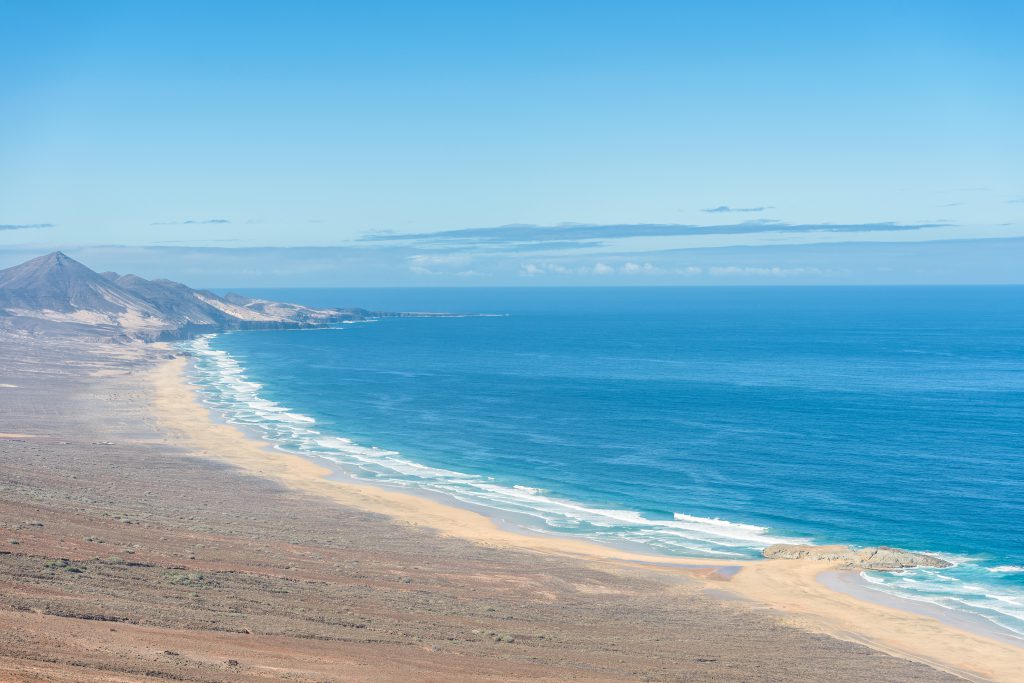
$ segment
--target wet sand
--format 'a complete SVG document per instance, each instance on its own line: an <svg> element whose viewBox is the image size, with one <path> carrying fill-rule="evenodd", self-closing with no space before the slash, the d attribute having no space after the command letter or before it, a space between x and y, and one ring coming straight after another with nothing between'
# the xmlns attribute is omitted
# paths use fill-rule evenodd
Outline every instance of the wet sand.
<svg viewBox="0 0 1024 683"><path fill-rule="evenodd" d="M212 420L183 379L183 359L167 359L167 349L6 340L0 349L0 382L18 385L0 395L0 462L0 680L122 681L151 677L203 681L293 680L300 681L480 680L911 681L954 680L939 668L976 680L1013 680L1022 665L1021 650L951 628L932 619L879 608L820 586L817 567L782 561L754 563L730 577L701 560L672 562L577 541L521 535L500 528L482 515L414 496L328 479L329 471L305 459L280 453ZM921 648L921 637L937 639L939 653Z"/></svg>

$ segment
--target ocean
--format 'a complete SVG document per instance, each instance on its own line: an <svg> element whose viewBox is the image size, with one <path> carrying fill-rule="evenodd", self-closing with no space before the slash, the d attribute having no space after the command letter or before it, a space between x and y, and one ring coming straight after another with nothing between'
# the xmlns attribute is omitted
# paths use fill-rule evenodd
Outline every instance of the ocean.
<svg viewBox="0 0 1024 683"><path fill-rule="evenodd" d="M354 477L446 498L531 533L559 533L655 553L716 558L752 558L772 542L800 542L887 545L937 554L955 563L952 568L861 574L871 589L968 614L1024 635L1024 287L736 288L566 288L242 290L250 295L318 306L359 306L373 310L484 313L488 316L383 319L322 330L243 332L204 337L183 344L195 355L193 375L207 403L224 417L289 451L332 462Z"/></svg>

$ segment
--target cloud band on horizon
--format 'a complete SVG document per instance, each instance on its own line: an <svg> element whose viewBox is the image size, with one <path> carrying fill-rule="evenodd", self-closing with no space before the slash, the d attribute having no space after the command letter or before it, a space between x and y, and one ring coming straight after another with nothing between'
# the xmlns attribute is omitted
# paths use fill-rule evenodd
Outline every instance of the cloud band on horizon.
<svg viewBox="0 0 1024 683"><path fill-rule="evenodd" d="M683 224L569 224L550 226L522 224L416 233L376 234L366 236L360 239L368 242L399 241L424 242L431 241L484 243L488 244L609 239L636 237L664 237L706 235L733 235L772 232L795 233L833 233L909 231L948 225L943 223L902 224L894 222L885 222L858 224L796 224L770 220L756 220L735 224L718 226Z"/></svg>

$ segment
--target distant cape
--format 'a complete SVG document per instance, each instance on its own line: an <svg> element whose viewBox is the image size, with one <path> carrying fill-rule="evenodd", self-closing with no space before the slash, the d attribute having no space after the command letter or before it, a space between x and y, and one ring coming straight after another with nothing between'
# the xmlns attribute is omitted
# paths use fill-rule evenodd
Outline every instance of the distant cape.
<svg viewBox="0 0 1024 683"><path fill-rule="evenodd" d="M294 304L255 299L232 293L224 297L168 280L148 280L132 274L122 275L112 272L98 273L60 252L54 252L0 271L0 329L24 333L93 337L124 341L163 341L187 338L199 334L230 330L304 328L369 318L376 314L357 308L313 308Z"/></svg>

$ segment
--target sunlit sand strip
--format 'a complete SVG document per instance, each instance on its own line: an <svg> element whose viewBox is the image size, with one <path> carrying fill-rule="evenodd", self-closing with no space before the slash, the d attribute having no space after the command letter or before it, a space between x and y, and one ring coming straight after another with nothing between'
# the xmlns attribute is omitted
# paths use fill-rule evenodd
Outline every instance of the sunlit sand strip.
<svg viewBox="0 0 1024 683"><path fill-rule="evenodd" d="M737 561L668 557L624 551L581 540L550 536L528 536L504 529L482 514L413 495L354 482L330 480L331 471L304 458L279 451L248 437L232 425L214 422L184 377L187 360L180 358L163 363L150 375L155 391L156 415L170 438L199 455L225 461L250 472L340 503L483 544L570 556L607 565L642 564L652 571L683 571L720 589L727 577L729 591L785 613L793 625L864 644L890 654L918 661L972 680L1018 682L1024 679L1024 649L969 632L929 617L866 601L828 588L817 580L821 573L836 568L828 563L796 560ZM709 566L742 568L732 577L708 570Z"/></svg>

